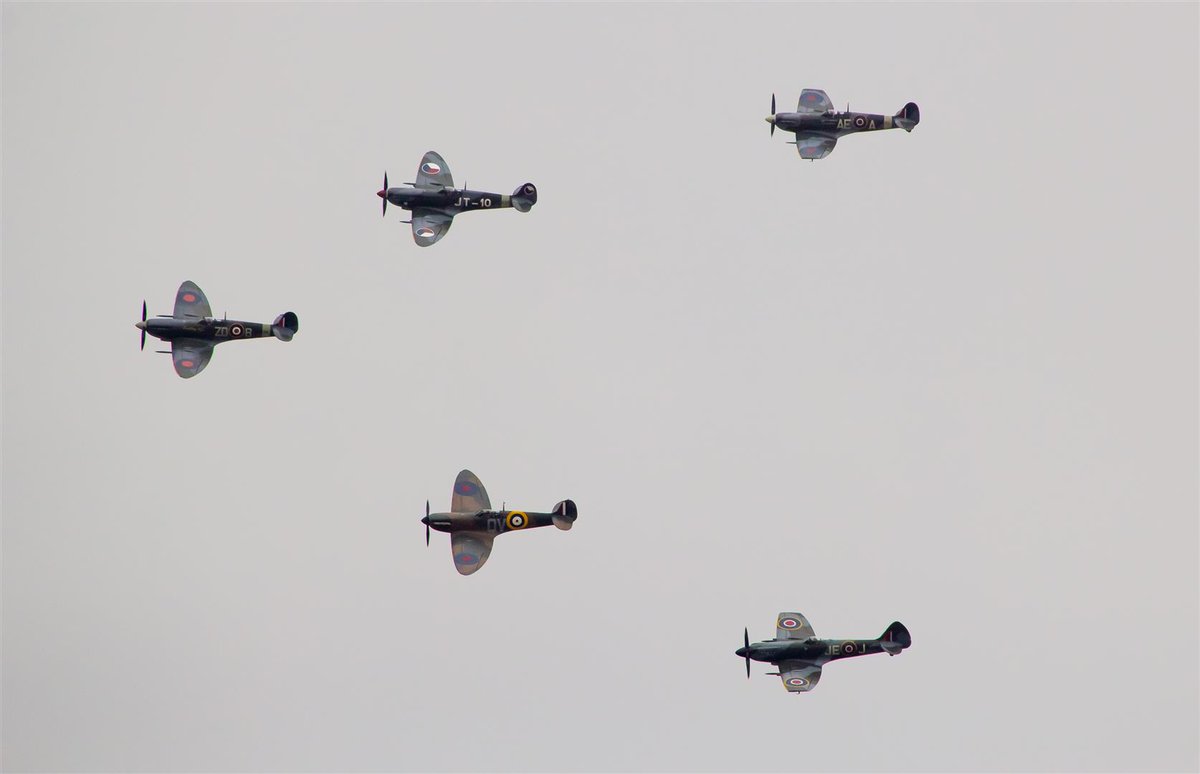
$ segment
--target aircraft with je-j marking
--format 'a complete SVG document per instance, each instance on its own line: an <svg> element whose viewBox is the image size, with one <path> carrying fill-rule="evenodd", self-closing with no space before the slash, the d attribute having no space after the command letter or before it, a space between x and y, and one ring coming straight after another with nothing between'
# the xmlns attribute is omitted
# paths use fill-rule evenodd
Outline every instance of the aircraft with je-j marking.
<svg viewBox="0 0 1200 774"><path fill-rule="evenodd" d="M430 529L450 534L454 565L460 574L469 575L480 569L489 558L494 538L500 534L553 525L562 530L570 530L578 516L576 504L570 499L560 501L547 513L502 509L498 511L492 510L487 493L481 481L470 470L461 470L455 481L450 512L430 513L428 500L425 517L421 520L426 526L426 540L429 545Z"/></svg>
<svg viewBox="0 0 1200 774"><path fill-rule="evenodd" d="M214 318L208 300L198 286L190 281L184 281L177 290L173 313L147 319L147 304L143 302L142 319L134 325L141 330L141 347L144 351L147 334L171 343L171 351L157 350L163 354L171 354L176 372L182 378L190 378L203 371L211 358L214 346L228 341L261 338L269 335L286 342L291 340L298 330L298 316L290 311L279 315L271 324Z"/></svg>
<svg viewBox="0 0 1200 774"><path fill-rule="evenodd" d="M405 183L406 187L389 187L385 171L383 188L376 194L383 200L382 209L384 216L389 202L411 212L412 218L404 223L411 223L413 239L421 247L433 245L447 233L456 215L466 211L509 208L514 208L521 212L528 212L537 201L537 189L532 183L524 183L510 195L465 189L455 189L450 171L444 159L435 151L427 151L419 164L415 183Z"/></svg>
<svg viewBox="0 0 1200 774"><path fill-rule="evenodd" d="M734 652L745 660L748 679L751 671L750 660L766 662L778 667L779 671L766 674L780 676L786 690L790 692L806 692L812 690L820 679L823 665L831 661L883 652L893 656L912 645L912 639L907 629L901 622L893 622L878 639L818 639L806 618L796 612L781 612L777 617L777 638L751 644L747 628L744 632L744 646Z"/></svg>
<svg viewBox="0 0 1200 774"><path fill-rule="evenodd" d="M776 102L774 93L771 100L771 115L764 119L771 124L772 137L776 128L795 133L796 139L788 143L795 144L801 158L813 161L823 158L834 150L838 138L847 134L897 128L910 132L920 121L919 107L911 101L892 116L852 112L837 112L825 91L805 88L800 95L796 112L776 112Z"/></svg>

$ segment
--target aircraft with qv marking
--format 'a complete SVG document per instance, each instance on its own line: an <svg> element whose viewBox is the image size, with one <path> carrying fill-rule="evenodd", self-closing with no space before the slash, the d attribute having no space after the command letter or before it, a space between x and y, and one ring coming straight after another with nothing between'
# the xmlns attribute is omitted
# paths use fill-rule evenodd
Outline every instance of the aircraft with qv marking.
<svg viewBox="0 0 1200 774"><path fill-rule="evenodd" d="M465 189L455 189L448 165L438 153L429 150L423 157L419 166L415 183L405 183L408 187L389 188L386 171L383 188L376 193L383 201L382 207L384 216L389 202L413 213L411 220L401 222L411 223L413 238L418 246L429 246L440 240L449 230L455 215L472 210L514 208L521 212L528 212L537 201L536 187L531 183L525 183L508 195Z"/></svg>
<svg viewBox="0 0 1200 774"><path fill-rule="evenodd" d="M270 324L213 318L209 302L196 284L186 280L180 286L176 295L173 314L147 319L147 306L143 301L142 320L134 324L141 330L141 347L144 351L147 334L171 343L171 351L157 350L163 354L172 354L175 371L182 378L190 378L203 371L210 359L215 346L226 341L261 338L269 335L286 342L291 340L298 330L298 316L290 311L280 315Z"/></svg>
<svg viewBox="0 0 1200 774"><path fill-rule="evenodd" d="M911 101L892 116L851 112L837 113L827 94L823 90L804 89L800 96L796 112L776 113L775 94L772 95L770 116L765 119L771 126L772 137L776 128L795 133L797 139L788 143L795 144L801 158L815 161L829 155L835 148L838 137L854 133L897 128L910 132L920 122L919 107Z"/></svg>
<svg viewBox="0 0 1200 774"><path fill-rule="evenodd" d="M455 481L450 513L430 513L427 500L425 517L421 520L426 526L426 541L429 545L430 529L450 533L454 565L460 574L469 575L480 569L490 554L494 538L500 534L553 525L562 530L570 530L578 515L576 504L570 499L560 501L547 513L503 509L493 512L486 490L481 482L470 470L461 470Z"/></svg>
<svg viewBox="0 0 1200 774"><path fill-rule="evenodd" d="M750 644L747 628L744 632L744 646L734 652L745 659L748 679L751 671L750 660L770 663L780 669L767 675L780 675L787 692L807 692L815 687L821 676L822 666L831 661L883 652L893 656L911 645L911 637L906 627L900 622L893 622L878 639L865 640L818 639L806 618L799 613L783 612L777 618L777 638Z"/></svg>

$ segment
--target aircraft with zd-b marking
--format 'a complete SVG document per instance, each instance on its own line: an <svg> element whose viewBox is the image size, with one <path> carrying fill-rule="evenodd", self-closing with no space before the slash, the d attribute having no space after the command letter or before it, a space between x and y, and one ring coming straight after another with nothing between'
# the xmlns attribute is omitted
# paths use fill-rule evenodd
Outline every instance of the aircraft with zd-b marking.
<svg viewBox="0 0 1200 774"><path fill-rule="evenodd" d="M425 517L421 520L426 526L426 541L429 545L430 529L450 533L454 565L460 574L470 575L482 567L490 554L494 538L500 534L553 525L562 530L570 530L578 515L576 504L570 499L560 501L547 513L503 509L493 512L486 490L481 482L470 470L461 470L455 481L450 512L430 514L427 500Z"/></svg>
<svg viewBox="0 0 1200 774"><path fill-rule="evenodd" d="M141 347L144 351L147 334L171 343L172 350L158 352L172 355L175 370L181 378L190 378L204 370L216 345L227 341L258 338L273 336L282 341L289 342L298 331L298 316L290 311L280 315L270 324L213 318L208 300L198 286L189 280L179 286L176 296L173 314L147 319L147 304L143 302L142 319L134 325L141 330Z"/></svg>
<svg viewBox="0 0 1200 774"><path fill-rule="evenodd" d="M796 612L782 612L777 617L777 638L751 644L747 628L744 632L744 646L734 652L745 659L748 679L751 671L750 660L766 662L778 667L779 671L767 674L780 676L787 692L807 692L815 687L821 676L822 666L831 661L883 652L893 656L912 645L912 639L907 629L901 622L893 622L879 638L867 640L818 639L806 618Z"/></svg>
<svg viewBox="0 0 1200 774"><path fill-rule="evenodd" d="M804 89L799 98L796 112L776 112L775 95L772 95L770 116L765 119L771 126L772 137L776 128L795 133L796 139L790 143L795 144L801 158L814 161L830 154L835 148L838 137L854 133L897 128L910 132L920 121L919 107L911 101L893 116L851 112L837 113L827 94L823 90Z"/></svg>
<svg viewBox="0 0 1200 774"><path fill-rule="evenodd" d="M415 183L405 183L406 187L391 188L385 171L383 188L376 193L383 201L382 208L384 216L389 202L413 213L411 220L401 222L411 223L413 238L418 246L430 246L440 240L449 230L455 215L467 211L506 208L514 208L521 212L528 212L537 201L537 189L532 183L524 183L510 195L454 188L451 173L445 160L436 152L430 151L423 156L418 169Z"/></svg>

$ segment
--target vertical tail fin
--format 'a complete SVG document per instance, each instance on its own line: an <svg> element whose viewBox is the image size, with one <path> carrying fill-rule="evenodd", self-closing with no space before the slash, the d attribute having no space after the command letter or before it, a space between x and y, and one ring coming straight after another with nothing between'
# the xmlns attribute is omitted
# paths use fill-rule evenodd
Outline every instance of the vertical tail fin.
<svg viewBox="0 0 1200 774"><path fill-rule="evenodd" d="M298 331L298 316L292 312L285 312L277 317L274 321L271 327L272 334L281 341L289 342Z"/></svg>
<svg viewBox="0 0 1200 774"><path fill-rule="evenodd" d="M909 102L899 111L893 116L895 125L909 132L919 123L920 119L919 109L916 103Z"/></svg>
<svg viewBox="0 0 1200 774"><path fill-rule="evenodd" d="M512 192L511 201L514 208L521 212L528 212L537 201L537 191L535 186L531 183L525 183Z"/></svg>
<svg viewBox="0 0 1200 774"><path fill-rule="evenodd" d="M552 523L558 528L562 530L570 530L578 516L577 506L572 500L566 499L556 504L551 510L552 516Z"/></svg>
<svg viewBox="0 0 1200 774"><path fill-rule="evenodd" d="M904 649L911 646L912 642L911 635L905 626L900 622L896 621L889 625L885 631L878 639L885 651L891 655L895 655Z"/></svg>

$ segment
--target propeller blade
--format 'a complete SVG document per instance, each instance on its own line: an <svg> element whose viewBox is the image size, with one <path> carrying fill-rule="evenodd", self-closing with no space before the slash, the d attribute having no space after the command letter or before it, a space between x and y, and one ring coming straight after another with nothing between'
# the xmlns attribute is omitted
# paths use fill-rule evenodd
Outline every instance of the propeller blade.
<svg viewBox="0 0 1200 774"><path fill-rule="evenodd" d="M145 301L143 301L143 307L141 320L143 324L141 331L141 339L140 348L143 352L146 341L146 331L144 325L147 319L147 306Z"/></svg>
<svg viewBox="0 0 1200 774"><path fill-rule="evenodd" d="M388 177L386 171L385 172L383 186L381 193L382 203L382 215L386 217L386 211L388 200L387 201L388 181Z"/></svg>
<svg viewBox="0 0 1200 774"><path fill-rule="evenodd" d="M147 319L147 305L145 301L143 301L142 321L145 322Z"/></svg>
<svg viewBox="0 0 1200 774"><path fill-rule="evenodd" d="M429 546L430 542L430 528L428 524L426 524L426 541L427 547Z"/></svg>
<svg viewBox="0 0 1200 774"><path fill-rule="evenodd" d="M749 648L748 627L744 631L744 641L746 650L745 653L745 659L747 678L749 679L751 675L751 668L749 652Z"/></svg>
<svg viewBox="0 0 1200 774"><path fill-rule="evenodd" d="M772 116L776 115L776 100L775 95L773 92L771 102L771 114ZM773 121L771 123L770 134L772 138L775 130L775 124Z"/></svg>
<svg viewBox="0 0 1200 774"><path fill-rule="evenodd" d="M428 548L430 541L430 528L428 523L428 519L430 512L430 505L427 499L426 508L426 543Z"/></svg>

